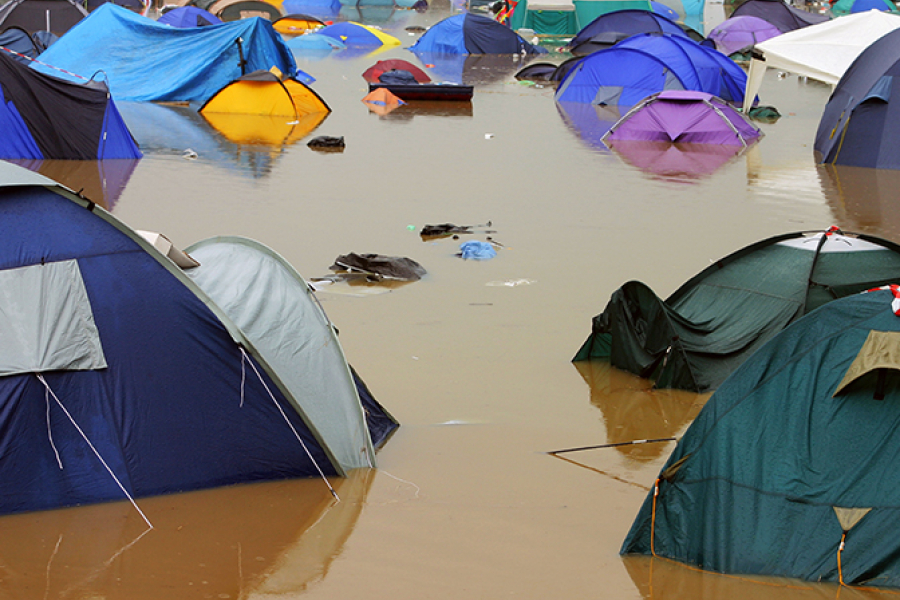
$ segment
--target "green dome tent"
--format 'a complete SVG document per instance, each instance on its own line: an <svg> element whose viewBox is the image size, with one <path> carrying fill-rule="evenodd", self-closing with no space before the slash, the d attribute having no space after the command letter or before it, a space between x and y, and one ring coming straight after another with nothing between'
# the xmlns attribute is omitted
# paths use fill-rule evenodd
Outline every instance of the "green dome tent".
<svg viewBox="0 0 900 600"><path fill-rule="evenodd" d="M900 323L900 290L893 288L854 295L825 305L788 327L739 368L710 399L673 452L644 503L622 547L622 553L654 554L718 572L794 577L808 580L879 586L900 587L900 540L895 531L900 511L900 483L896 476L900 439Z"/></svg>
<svg viewBox="0 0 900 600"><path fill-rule="evenodd" d="M791 322L826 302L900 279L900 246L875 237L843 233L832 227L827 233L795 232L767 239L740 250L718 261L688 281L664 301L645 284L634 281L627 283L614 293L603 312L593 318L592 333L572 360L609 359L612 365L656 381L656 386L702 391L714 389L752 353Z"/></svg>

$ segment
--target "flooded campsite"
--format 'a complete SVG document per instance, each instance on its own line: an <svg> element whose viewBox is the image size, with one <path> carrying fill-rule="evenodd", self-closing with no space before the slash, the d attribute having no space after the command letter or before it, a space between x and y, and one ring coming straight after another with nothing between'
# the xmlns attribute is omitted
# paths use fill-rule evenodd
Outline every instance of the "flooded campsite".
<svg viewBox="0 0 900 600"><path fill-rule="evenodd" d="M122 489L178 469L222 463L221 485L146 484L159 493L108 501L118 489L110 481L107 500L60 508L6 510L0 518L0 598L92 600L295 599L605 598L630 600L882 598L900 593L895 587L839 585L837 574L843 522L806 517L801 526L828 532L826 545L810 550L784 532L768 537L822 556L822 580L716 572L646 552L621 556L623 544L671 454L714 392L667 388L601 360L572 361L613 293L628 281L641 281L662 299L731 253L773 236L832 228L900 243L899 170L817 164L813 143L833 86L777 68L765 70L758 92L760 104L776 108L781 118L753 121L762 137L736 149L616 145L602 137L629 108L557 101L554 82L519 80L514 75L529 63L566 61L559 38L540 38L548 54L470 54L427 63L409 50L425 30L462 9L438 0L422 11L386 6L344 6L338 19L370 24L402 41L392 47L292 50L298 68L315 79L308 86L331 111L273 123L202 113L194 103L117 100L122 119L143 154L140 159L11 161L61 183L106 210L129 231L156 232L210 269L215 243L242 236L266 246L316 288L314 300L336 329L347 363L398 427L374 453L374 468L355 468L368 460L322 449L347 476L255 476L240 484L228 479L226 466L249 461L249 473L295 441L288 424L308 421L238 412L253 385L254 321L271 317L239 298L249 280L257 307L284 293L250 266L223 265L218 288L198 276L178 274L179 281L202 289L212 314L228 314L247 341L231 363L207 363L207 357L226 352L227 334L205 337L209 317L148 310L149 326L132 333L154 370L133 387L161 390L184 383L201 406L191 420L123 409L124 432L99 441L100 450L122 443L125 465L159 454L168 462L129 472ZM471 100L413 100L390 108L361 102L370 89L362 74L379 60L409 60L438 80L473 86ZM0 409L0 470L5 456L44 453L53 467L67 447L50 416L53 369L42 387L34 389L36 425L25 447L7 432L19 425L12 407ZM108 363L132 350L109 345L102 327L131 317L142 294L159 294L159 302L195 306L149 279L131 284L128 264L108 267L103 300L115 318L96 317ZM425 269L418 281L336 276L333 267L351 253L407 257ZM132 61L160 77L179 68L166 56L135 46ZM727 539L726 531L709 529L701 535L765 557L762 539ZM461 245L474 240L494 249L488 260L463 259ZM303 388L310 375L288 364L279 380ZM741 435L738 456L760 452L754 429ZM135 447L132 439L142 418L160 425ZM769 512L747 510L751 529L767 530ZM344 138L341 147L312 149L308 142L317 137ZM462 231L422 236L425 225L456 224ZM843 578L853 569L853 533L849 525ZM102 394L131 387L119 379L97 384ZM51 234L35 233L36 246L56 243ZM193 352L179 355L169 330ZM155 366L177 362L178 378ZM88 290L97 276L83 261ZM722 494L720 503L739 505L736 494ZM141 397L148 407L158 400L152 392Z"/></svg>

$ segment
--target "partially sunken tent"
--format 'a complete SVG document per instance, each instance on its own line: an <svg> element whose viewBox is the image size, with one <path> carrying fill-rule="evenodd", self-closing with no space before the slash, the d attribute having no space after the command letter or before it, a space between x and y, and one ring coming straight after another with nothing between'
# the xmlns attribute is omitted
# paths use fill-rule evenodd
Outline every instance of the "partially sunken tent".
<svg viewBox="0 0 900 600"><path fill-rule="evenodd" d="M304 14L290 14L280 18L273 22L273 26L275 30L284 35L299 35L325 27L326 25L323 21L315 17Z"/></svg>
<svg viewBox="0 0 900 600"><path fill-rule="evenodd" d="M0 7L0 30L12 26L18 26L32 34L38 31L49 31L58 36L62 36L77 23L88 16L88 12L81 3L71 0L9 0Z"/></svg>
<svg viewBox="0 0 900 600"><path fill-rule="evenodd" d="M627 140L697 144L717 144L743 147L755 141L762 135L759 129L733 107L722 100L704 92L686 91L666 91L650 96L642 101L617 122L603 138L604 143Z"/></svg>
<svg viewBox="0 0 900 600"><path fill-rule="evenodd" d="M829 16L799 9L790 5L782 0L747 0L733 11L731 17L742 16L754 16L767 21L775 26L782 32L787 32L828 21Z"/></svg>
<svg viewBox="0 0 900 600"><path fill-rule="evenodd" d="M777 36L782 33L776 26L760 18L747 15L728 18L709 32L708 39L715 44L716 49L727 55L748 51L757 44Z"/></svg>
<svg viewBox="0 0 900 600"><path fill-rule="evenodd" d="M839 0L832 4L831 11L836 16L840 16L873 10L884 11L894 13L899 13L895 4L889 0Z"/></svg>
<svg viewBox="0 0 900 600"><path fill-rule="evenodd" d="M41 55L42 62L88 78L100 71L105 74L113 97L117 100L187 102L203 103L227 84L246 73L275 67L287 76L294 76L297 72L293 55L280 36L265 19L251 18L217 26L185 29L167 26L108 2L99 8ZM135 60L135 48L152 48L157 60ZM55 75L60 71L39 65L32 65L36 69Z"/></svg>
<svg viewBox="0 0 900 600"><path fill-rule="evenodd" d="M825 107L816 135L814 148L820 161L824 163L887 169L900 169L900 140L896 134L900 124L900 28L883 36L862 52L842 76Z"/></svg>
<svg viewBox="0 0 900 600"><path fill-rule="evenodd" d="M442 54L535 54L546 53L546 49L532 45L508 27L487 17L470 13L463 13L446 18L429 28L410 49L415 52Z"/></svg>
<svg viewBox="0 0 900 600"><path fill-rule="evenodd" d="M350 21L329 25L317 31L317 33L337 39L349 47L365 47L396 46L402 45L400 40L393 36L373 27Z"/></svg>
<svg viewBox="0 0 900 600"><path fill-rule="evenodd" d="M42 177L6 163L0 163L0 234L0 278L3 288L0 330L5 341L0 350L0 433L0 475L6 483L0 498L0 513L22 512L280 478L346 474L350 469L374 465L373 445L349 368L343 360L334 329L311 299L307 288L270 250L230 256L226 274L217 278L217 258L207 253L192 280L183 269L197 264L159 235L142 236L99 207ZM243 323L244 311L255 311L251 324Z"/></svg>
<svg viewBox="0 0 900 600"><path fill-rule="evenodd" d="M241 77L222 88L200 108L200 113L227 113L281 116L295 120L309 114L330 112L329 107L313 90L303 83L293 78L283 78L271 71L257 71Z"/></svg>
<svg viewBox="0 0 900 600"><path fill-rule="evenodd" d="M623 543L622 551L667 557L711 571L793 577L807 580L882 587L900 587L900 540L894 535L900 506L900 482L896 476L900 439L900 322L897 288L854 295L825 305L790 326L751 357L712 396L673 451Z"/></svg>
<svg viewBox="0 0 900 600"><path fill-rule="evenodd" d="M610 48L593 53L576 62L561 81L556 93L556 100L600 104L633 106L649 95L667 90L690 90L706 92L730 102L741 102L746 82L746 76L740 67L721 53L681 36L665 34L641 34L630 37Z"/></svg>
<svg viewBox="0 0 900 600"><path fill-rule="evenodd" d="M76 83L56 78L36 71L16 60L7 52L0 53L0 159L67 159L71 160L136 159L142 155L118 111L103 82L87 81Z"/></svg>
<svg viewBox="0 0 900 600"><path fill-rule="evenodd" d="M647 10L630 9L610 12L601 15L583 28L572 38L567 47L573 54L582 56L615 44L633 35L644 33L666 33L687 37L686 33L677 23L662 15Z"/></svg>
<svg viewBox="0 0 900 600"><path fill-rule="evenodd" d="M613 294L604 311L593 319L592 332L573 360L609 359L613 366L655 380L657 387L707 391L715 388L758 348L793 321L829 301L900 279L900 247L888 241L860 234L843 234L835 227L824 233L796 232L770 238L747 247L717 261L684 284L664 301L645 284L635 281L627 283Z"/></svg>
<svg viewBox="0 0 900 600"><path fill-rule="evenodd" d="M179 28L203 27L222 23L222 20L205 10L195 6L183 6L171 10L158 17L157 22Z"/></svg>

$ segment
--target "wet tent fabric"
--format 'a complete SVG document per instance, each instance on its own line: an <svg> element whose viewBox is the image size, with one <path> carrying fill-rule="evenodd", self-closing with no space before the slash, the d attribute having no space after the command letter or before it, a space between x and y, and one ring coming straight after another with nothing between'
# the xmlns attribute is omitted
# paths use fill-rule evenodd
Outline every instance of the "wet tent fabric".
<svg viewBox="0 0 900 600"><path fill-rule="evenodd" d="M679 25L665 16L646 10L630 9L610 12L599 16L579 31L566 46L573 50L585 43L594 40L611 45L633 35L644 33L666 33L688 37Z"/></svg>
<svg viewBox="0 0 900 600"><path fill-rule="evenodd" d="M28 64L31 59L35 59L41 52L34 40L27 31L17 26L13 26L5 29L0 35L0 46L10 52L0 50L24 64Z"/></svg>
<svg viewBox="0 0 900 600"><path fill-rule="evenodd" d="M88 78L100 70L106 75L111 93L116 100L204 102L228 83L247 73L276 67L287 76L296 76L297 70L293 55L269 21L256 17L211 27L180 29L162 24L107 2L39 56L43 62ZM135 61L135 48L153 48L157 60ZM60 72L35 63L32 68L52 74ZM241 53L246 63L242 73ZM164 61L166 68L160 69L160 61Z"/></svg>
<svg viewBox="0 0 900 600"><path fill-rule="evenodd" d="M532 45L508 27L486 17L469 13L464 13L446 18L429 28L410 49L415 52L442 54L537 54L546 53L546 49Z"/></svg>
<svg viewBox="0 0 900 600"><path fill-rule="evenodd" d="M247 337L266 362L280 375L283 383L291 392L292 401L315 423L322 438L344 469L373 466L375 459L372 442L356 385L333 326L315 299L309 286L290 264L268 247L247 238L221 237L203 241L185 250L202 265L187 272L190 278L223 309Z"/></svg>
<svg viewBox="0 0 900 600"><path fill-rule="evenodd" d="M410 72L418 83L427 83L431 82L431 78L422 69L407 61L400 59L390 59L388 60L380 60L363 72L362 76L368 83L378 83L381 75L392 70L400 70Z"/></svg>
<svg viewBox="0 0 900 600"><path fill-rule="evenodd" d="M829 16L798 9L780 0L747 0L735 9L730 16L752 16L760 18L772 24L784 33L805 27L829 21Z"/></svg>
<svg viewBox="0 0 900 600"><path fill-rule="evenodd" d="M17 61L8 53L0 51L0 132L0 158L15 159L60 159L83 160L114 159L136 159L142 157L141 153L102 82L90 82L74 83L40 73Z"/></svg>
<svg viewBox="0 0 900 600"><path fill-rule="evenodd" d="M604 137L603 141L629 140L697 144L717 144L743 147L758 139L762 135L759 129L733 107L718 98L702 92L686 91L665 91L646 98L616 123Z"/></svg>
<svg viewBox="0 0 900 600"><path fill-rule="evenodd" d="M573 360L609 359L613 366L656 380L656 387L705 391L714 389L758 348L793 321L829 301L900 279L900 247L888 241L868 236L844 235L835 230L817 234L791 233L761 241L721 259L688 281L663 301L646 285L637 281L628 282L613 294L604 311L593 319L591 333Z"/></svg>
<svg viewBox="0 0 900 600"><path fill-rule="evenodd" d="M727 55L747 51L758 43L768 40L781 34L780 30L769 22L754 16L739 16L729 18L709 32L708 38L714 42L716 49Z"/></svg>
<svg viewBox="0 0 900 600"><path fill-rule="evenodd" d="M593 53L576 62L561 81L556 93L556 100L600 104L633 106L649 95L667 90L690 90L706 92L730 102L739 102L743 97L743 91L746 85L746 75L738 65L717 51L702 46L686 37L664 34L639 34L620 42L611 48Z"/></svg>
<svg viewBox="0 0 900 600"><path fill-rule="evenodd" d="M299 35L322 28L326 25L323 21L313 16L302 14L289 14L273 22L273 26L275 30L284 35Z"/></svg>
<svg viewBox="0 0 900 600"><path fill-rule="evenodd" d="M895 357L835 394L840 383L874 338L887 337L896 348L900 320L892 306L896 295L887 289L847 297L827 304L794 323L763 347L733 374L709 400L676 447L661 472L655 512L652 491L643 504L623 544L622 553L656 554L718 572L797 577L801 579L873 586L900 587L900 546L895 531L900 509L896 462L900 441L895 432L900 425L900 375Z"/></svg>
<svg viewBox="0 0 900 600"><path fill-rule="evenodd" d="M900 169L900 141L894 133L900 125L900 69L900 28L883 36L862 52L842 76L825 107L816 135L814 147L820 161L824 163L888 169Z"/></svg>
<svg viewBox="0 0 900 600"><path fill-rule="evenodd" d="M309 114L330 112L329 107L313 90L300 81L290 78L282 79L270 71L258 71L241 77L222 88L200 108L200 113L226 113L283 116L295 119Z"/></svg>
<svg viewBox="0 0 900 600"><path fill-rule="evenodd" d="M0 30L12 26L18 26L32 34L41 30L47 30L48 17L50 22L50 31L57 36L61 36L88 15L88 11L79 3L74 0L9 0L0 7Z"/></svg>
<svg viewBox="0 0 900 600"><path fill-rule="evenodd" d="M123 487L133 498L244 482L317 475L316 463L327 475L345 472L325 448L309 419L294 408L279 380L235 324L168 258L110 214L39 176L7 163L0 163L0 273L4 291L0 330L4 330L4 356L53 358L0 367L0 475L6 483L0 493L0 514L124 499ZM85 326L59 331L68 314L79 314ZM15 315L41 311L40 321L24 321ZM37 351L25 351L28 340L38 343ZM49 352L53 341L66 352Z"/></svg>
<svg viewBox="0 0 900 600"><path fill-rule="evenodd" d="M158 23L166 24L178 28L185 28L209 26L222 23L222 20L207 11L195 6L182 6L169 11L160 16L157 20Z"/></svg>

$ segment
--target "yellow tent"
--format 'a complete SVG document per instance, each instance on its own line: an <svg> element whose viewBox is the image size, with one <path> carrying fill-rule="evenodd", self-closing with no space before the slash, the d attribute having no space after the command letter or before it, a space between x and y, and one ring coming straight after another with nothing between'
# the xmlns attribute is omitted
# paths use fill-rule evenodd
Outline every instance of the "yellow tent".
<svg viewBox="0 0 900 600"><path fill-rule="evenodd" d="M331 111L322 99L310 88L298 80L291 78L281 79L280 73L269 71L257 71L241 77L225 86L205 103L200 112L205 115L212 113L224 113L278 116L296 120L305 115L316 113L327 113Z"/></svg>

